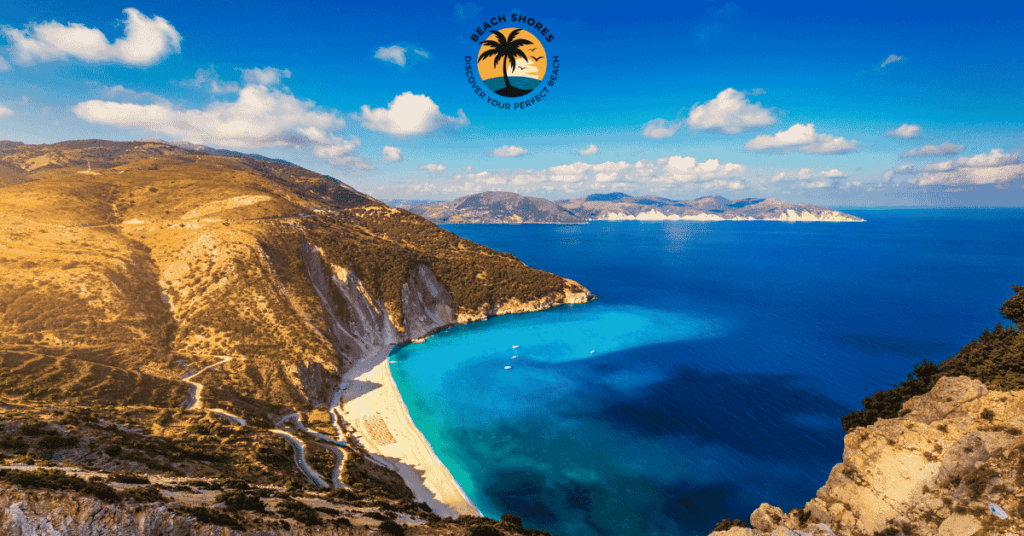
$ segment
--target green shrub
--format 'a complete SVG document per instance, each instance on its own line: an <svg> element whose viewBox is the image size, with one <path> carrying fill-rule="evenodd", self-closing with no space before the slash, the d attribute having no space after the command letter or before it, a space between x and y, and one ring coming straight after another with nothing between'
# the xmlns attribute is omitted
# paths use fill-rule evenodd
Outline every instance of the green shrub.
<svg viewBox="0 0 1024 536"><path fill-rule="evenodd" d="M380 523L378 529L382 534L386 534L392 536L405 536L405 528L394 521L387 520Z"/></svg>
<svg viewBox="0 0 1024 536"><path fill-rule="evenodd" d="M718 522L712 530L712 532L719 531L728 531L730 528L735 527L748 528L748 524L739 519L723 519L719 522Z"/></svg>
<svg viewBox="0 0 1024 536"><path fill-rule="evenodd" d="M477 525L472 528L469 533L469 536L503 536L501 532L498 529L491 525Z"/></svg>
<svg viewBox="0 0 1024 536"><path fill-rule="evenodd" d="M128 488L118 492L122 500L131 498L141 502L161 502L165 501L157 486L153 485L134 488Z"/></svg>
<svg viewBox="0 0 1024 536"><path fill-rule="evenodd" d="M522 521L520 517L515 515L506 513L501 515L501 521L508 523L518 528L522 528Z"/></svg>
<svg viewBox="0 0 1024 536"><path fill-rule="evenodd" d="M214 509L198 506L200 507L184 507L182 510L186 513L196 518L198 522L227 527L237 530L244 530L244 526L239 521L229 514Z"/></svg>
<svg viewBox="0 0 1024 536"><path fill-rule="evenodd" d="M320 524L319 516L314 509L302 502L291 499L285 499L277 504L277 512L282 515L311 526Z"/></svg>
<svg viewBox="0 0 1024 536"><path fill-rule="evenodd" d="M12 485L20 486L25 488L63 490L77 492L92 496L105 502L117 502L119 497L116 491L108 485L102 483L90 482L75 476L67 474L62 471L42 469L33 471L7 470L0 471L0 479Z"/></svg>
<svg viewBox="0 0 1024 536"><path fill-rule="evenodd" d="M217 495L215 499L217 502L225 504L227 511L231 512L241 510L253 511L262 513L266 511L265 505L258 496L250 492L234 490L236 491L225 491Z"/></svg>

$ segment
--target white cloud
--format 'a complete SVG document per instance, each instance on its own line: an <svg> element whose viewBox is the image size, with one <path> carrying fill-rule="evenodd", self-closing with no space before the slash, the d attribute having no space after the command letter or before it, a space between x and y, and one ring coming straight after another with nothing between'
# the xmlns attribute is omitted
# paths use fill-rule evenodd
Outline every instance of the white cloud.
<svg viewBox="0 0 1024 536"><path fill-rule="evenodd" d="M198 68L193 79L187 79L180 82L182 86L200 88L208 85L211 93L236 93L242 88L235 82L222 82L213 67L209 69Z"/></svg>
<svg viewBox="0 0 1024 536"><path fill-rule="evenodd" d="M732 88L727 88L719 93L715 98L700 105L694 104L685 123L692 129L734 134L775 124L776 119L769 110L761 106L760 103L752 104L743 93Z"/></svg>
<svg viewBox="0 0 1024 536"><path fill-rule="evenodd" d="M921 136L922 128L918 125L906 123L897 128L887 132L885 136L903 138L913 138Z"/></svg>
<svg viewBox="0 0 1024 536"><path fill-rule="evenodd" d="M398 148L391 146L384 146L381 153L381 158L386 161L391 162L401 162L404 158L402 151Z"/></svg>
<svg viewBox="0 0 1024 536"><path fill-rule="evenodd" d="M902 57L904 56L900 56L893 54L891 54L881 63L880 68L883 68L888 65L892 63L898 62L906 58Z"/></svg>
<svg viewBox="0 0 1024 536"><path fill-rule="evenodd" d="M0 105L0 117L4 117L10 115L14 113L11 109L4 106Z"/></svg>
<svg viewBox="0 0 1024 536"><path fill-rule="evenodd" d="M72 112L85 121L128 128L141 128L167 135L176 140L235 148L253 148L277 146L307 147L314 156L326 159L336 166L366 169L371 167L354 154L361 142L354 136L345 137L336 133L345 127L345 121L337 111L320 109L315 102L297 98L285 88L268 87L257 82L278 84L281 78L291 74L286 71L268 68L243 71L248 83L233 100L217 100L201 109L188 109L177 107L164 100L150 104L89 100L75 105ZM135 92L115 86L116 93Z"/></svg>
<svg viewBox="0 0 1024 536"><path fill-rule="evenodd" d="M754 152L770 151L783 153L798 152L806 154L840 154L859 150L859 142L825 134L818 134L811 122L805 125L797 123L786 130L772 135L760 135L749 141L745 146L746 150Z"/></svg>
<svg viewBox="0 0 1024 536"><path fill-rule="evenodd" d="M125 35L111 43L99 29L89 28L79 23L61 24L55 21L27 25L23 31L6 26L2 30L9 42L13 62L23 65L76 58L88 62L111 62L139 66L153 65L172 53L180 52L181 35L167 20L157 16L150 18L133 8L126 8Z"/></svg>
<svg viewBox="0 0 1024 536"><path fill-rule="evenodd" d="M754 89L750 91L750 95L755 96L757 96L762 95L766 93L766 90L763 88L754 88Z"/></svg>
<svg viewBox="0 0 1024 536"><path fill-rule="evenodd" d="M406 53L410 51L417 56L427 59L430 57L429 52L419 47L407 47L399 45L393 45L386 47L379 47L375 53L374 58L379 59L383 61L392 63L403 67L407 64L408 60Z"/></svg>
<svg viewBox="0 0 1024 536"><path fill-rule="evenodd" d="M816 172L809 168L803 168L795 171L786 171L775 174L770 180L770 182L776 182L784 180L793 180L797 179L806 181L814 179L823 180L839 179L849 177L846 173L834 168L833 169Z"/></svg>
<svg viewBox="0 0 1024 536"><path fill-rule="evenodd" d="M832 181L823 179L817 181L800 183L800 186L807 188L826 188L832 186Z"/></svg>
<svg viewBox="0 0 1024 536"><path fill-rule="evenodd" d="M893 170L895 173L915 175L908 182L919 186L936 185L969 185L1000 184L1020 178L1024 178L1024 167L1019 153L1007 154L997 148L989 152L937 163L921 168L910 165L899 166Z"/></svg>
<svg viewBox="0 0 1024 536"><path fill-rule="evenodd" d="M643 136L654 139L663 139L673 136L679 129L683 125L682 121L670 122L661 118L657 118L647 122L642 132Z"/></svg>
<svg viewBox="0 0 1024 536"><path fill-rule="evenodd" d="M460 108L457 112L457 117L446 116L441 113L439 108L427 95L416 95L411 92L406 92L397 96L388 104L388 108L371 108L367 105L362 105L360 117L363 128L401 137L418 135L433 131L447 125L464 126L469 124L469 120Z"/></svg>
<svg viewBox="0 0 1024 536"><path fill-rule="evenodd" d="M582 156L587 156L596 154L600 151L594 144L590 144L587 148L579 150L573 151Z"/></svg>
<svg viewBox="0 0 1024 536"><path fill-rule="evenodd" d="M277 85L285 78L290 78L292 73L286 69L279 69L270 67L264 68L255 68L243 70L243 78L248 85L256 85L269 87Z"/></svg>
<svg viewBox="0 0 1024 536"><path fill-rule="evenodd" d="M418 169L423 170L434 173L439 173L445 171L446 167L442 164L437 164L429 163L418 167Z"/></svg>
<svg viewBox="0 0 1024 536"><path fill-rule="evenodd" d="M374 58L393 63L400 66L406 66L405 46L393 45L388 47L379 47L375 53Z"/></svg>
<svg viewBox="0 0 1024 536"><path fill-rule="evenodd" d="M487 154L494 156L509 158L513 158L523 156L530 153L529 151L521 147L509 145L505 146L502 146Z"/></svg>
<svg viewBox="0 0 1024 536"><path fill-rule="evenodd" d="M947 142L939 146L933 145L927 145L919 148L915 148L901 154L900 157L906 158L911 157L933 156L959 154L964 149L964 145L960 145Z"/></svg>
<svg viewBox="0 0 1024 536"><path fill-rule="evenodd" d="M0 72L5 72L10 70L11 69L10 65L6 60L5 58L1 57L0 58Z"/></svg>

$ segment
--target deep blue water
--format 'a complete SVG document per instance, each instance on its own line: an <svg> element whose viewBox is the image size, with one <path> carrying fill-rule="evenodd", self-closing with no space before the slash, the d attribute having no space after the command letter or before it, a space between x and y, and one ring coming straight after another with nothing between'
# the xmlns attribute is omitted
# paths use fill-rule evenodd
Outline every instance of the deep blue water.
<svg viewBox="0 0 1024 536"><path fill-rule="evenodd" d="M516 512L527 525L561 535L647 534L681 535L706 534L722 517L745 519L763 501L788 509L801 506L814 495L842 454L841 416L858 407L862 398L902 380L922 358L940 362L999 319L998 306L1012 294L1011 284L1024 284L1024 210L981 209L973 210L849 210L869 221L857 224L754 222L596 222L580 226L530 225L450 225L445 228L471 240L512 253L531 266L576 279L600 297L595 302L536 313L506 316L455 328L394 351L392 370L415 423L485 516Z"/></svg>

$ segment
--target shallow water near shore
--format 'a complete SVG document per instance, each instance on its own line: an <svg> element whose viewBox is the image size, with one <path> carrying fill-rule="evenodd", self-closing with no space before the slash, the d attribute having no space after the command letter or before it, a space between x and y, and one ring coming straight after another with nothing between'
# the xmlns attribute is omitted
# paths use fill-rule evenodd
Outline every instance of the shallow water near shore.
<svg viewBox="0 0 1024 536"><path fill-rule="evenodd" d="M438 333L424 342L394 349L391 368L414 422L475 504L490 518L514 511L527 525L561 535L639 534L704 535L723 517L745 519L763 501L789 510L812 498L842 454L841 416L858 407L860 399L901 380L922 358L940 362L999 319L998 306L1012 294L1010 284L1024 284L1024 211L1017 209L973 210L849 210L869 221L855 224L752 222L599 222L578 226L448 225L453 233L517 256L531 266L575 279L600 297L596 302L535 313L498 317Z"/></svg>

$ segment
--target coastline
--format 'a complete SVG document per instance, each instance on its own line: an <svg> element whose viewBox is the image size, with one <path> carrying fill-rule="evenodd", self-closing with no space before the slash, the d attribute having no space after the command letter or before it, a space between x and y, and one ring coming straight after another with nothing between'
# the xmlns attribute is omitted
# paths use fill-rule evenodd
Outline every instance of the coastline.
<svg viewBox="0 0 1024 536"><path fill-rule="evenodd" d="M341 396L343 420L355 429L358 440L369 452L372 460L397 472L411 489L416 500L428 504L435 513L444 517L455 517L463 515L482 516L479 510L468 497L455 479L434 452L429 443L413 422L390 371L388 356L394 345L387 345L376 349L354 363L344 375Z"/></svg>

